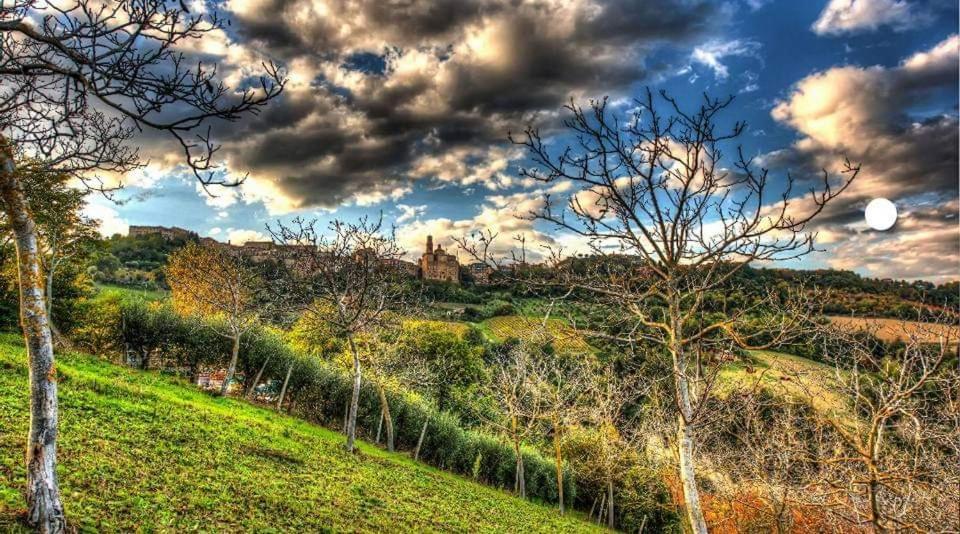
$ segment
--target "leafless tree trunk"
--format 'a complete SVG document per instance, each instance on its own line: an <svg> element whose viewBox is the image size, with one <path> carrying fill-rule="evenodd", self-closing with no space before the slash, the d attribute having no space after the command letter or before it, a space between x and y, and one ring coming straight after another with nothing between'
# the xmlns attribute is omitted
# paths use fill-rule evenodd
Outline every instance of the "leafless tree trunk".
<svg viewBox="0 0 960 534"><path fill-rule="evenodd" d="M378 423L377 430L375 438L375 443L379 444L384 420L384 413L382 409L381 410L380 417Z"/></svg>
<svg viewBox="0 0 960 534"><path fill-rule="evenodd" d="M0 196L15 237L20 297L21 323L28 353L30 389L30 425L27 447L27 487L26 494L28 506L27 521L41 532L48 533L64 532L66 524L56 473L58 413L56 372L54 365L53 343L44 298L44 290L36 228L20 184L16 177L13 157L4 139L0 135Z"/></svg>
<svg viewBox="0 0 960 534"><path fill-rule="evenodd" d="M614 503L614 487L612 478L608 480L607 491L608 499L607 497L608 511L608 528L613 529L615 528Z"/></svg>
<svg viewBox="0 0 960 534"><path fill-rule="evenodd" d="M247 391L245 397L248 400L252 399L255 390L261 379L266 367L270 360L269 354L259 369L255 377L249 386Z"/></svg>
<svg viewBox="0 0 960 534"><path fill-rule="evenodd" d="M381 421L385 421L386 425L386 439L388 452L394 452L394 429L388 401L385 390L382 386L378 385L377 387L381 406ZM379 428L378 430L378 441L379 439Z"/></svg>
<svg viewBox="0 0 960 534"><path fill-rule="evenodd" d="M562 430L558 422L554 422L555 429L553 439L554 450L557 488L558 492L558 498L559 510L561 515L565 514L564 493L563 468L562 452L561 448Z"/></svg>
<svg viewBox="0 0 960 534"><path fill-rule="evenodd" d="M294 362L291 362L288 368L281 390L277 403L277 411L281 410L282 405L287 388L294 366Z"/></svg>
<svg viewBox="0 0 960 534"><path fill-rule="evenodd" d="M430 419L425 419L423 424L421 430L416 447L414 453L414 460L418 460L421 449L425 436L429 420Z"/></svg>
<svg viewBox="0 0 960 534"><path fill-rule="evenodd" d="M240 333L236 331L232 337L232 343L231 358L229 362L225 378L221 387L220 394L221 396L225 396L228 394L229 388L234 376L238 358L240 343Z"/></svg>
<svg viewBox="0 0 960 534"><path fill-rule="evenodd" d="M352 335L348 337L353 361L353 385L346 429L347 439L346 448L348 452L353 452L356 438L356 425L362 376L361 371L361 363L359 357L359 353Z"/></svg>

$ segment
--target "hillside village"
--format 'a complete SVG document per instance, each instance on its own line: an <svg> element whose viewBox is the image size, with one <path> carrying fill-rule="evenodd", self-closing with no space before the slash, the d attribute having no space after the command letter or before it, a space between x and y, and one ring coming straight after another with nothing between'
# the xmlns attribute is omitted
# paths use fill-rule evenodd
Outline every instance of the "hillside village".
<svg viewBox="0 0 960 534"><path fill-rule="evenodd" d="M457 256L444 250L440 244L433 246L433 236L427 236L424 251L416 263L397 258L383 260L392 267L419 279L459 284L461 280L461 268L467 269L475 283L482 284L488 283L493 268L481 262L474 262L461 266ZM131 225L127 234L132 237L159 236L166 240L196 240L205 246L226 246L231 247L242 255L256 262L271 260L282 260L289 257L289 246L279 245L271 241L247 241L240 245L234 245L229 242L224 243L209 237L200 238L196 233L179 227L146 226Z"/></svg>

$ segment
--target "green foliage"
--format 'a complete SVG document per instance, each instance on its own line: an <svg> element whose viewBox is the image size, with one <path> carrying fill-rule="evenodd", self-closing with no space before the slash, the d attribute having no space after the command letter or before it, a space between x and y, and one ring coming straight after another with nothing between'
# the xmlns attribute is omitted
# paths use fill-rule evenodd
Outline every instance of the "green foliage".
<svg viewBox="0 0 960 534"><path fill-rule="evenodd" d="M401 450L415 449L424 420L428 420L428 428L420 454L420 460L443 469L474 478L486 484L505 489L512 488L515 474L515 456L511 447L497 438L475 431L465 430L456 416L447 412L439 412L428 403L415 395L388 389L387 394L394 420L396 446ZM292 382L290 394L294 399L294 412L309 420L334 428L340 428L352 391L352 377L330 366L312 359L301 359L294 374L301 378L295 387ZM548 503L557 501L554 464L533 450L524 450L524 456L528 497ZM358 433L371 438L375 434L380 412L379 398L374 384L364 380L360 393L358 417ZM565 493L572 500L577 493L572 477L565 477Z"/></svg>
<svg viewBox="0 0 960 534"><path fill-rule="evenodd" d="M200 531L247 532L410 531L568 532L598 530L573 516L561 517L552 509L527 502L363 443L355 456L342 450L342 436L331 431L236 400L209 396L170 377L114 366L89 356L62 354L58 356L61 420L59 476L68 520L80 532L171 532ZM23 442L29 422L26 357L19 337L0 338L0 485L0 532L27 532L20 522L24 479Z"/></svg>
<svg viewBox="0 0 960 534"><path fill-rule="evenodd" d="M92 274L95 280L100 283L139 287L147 289L166 289L167 287L163 270L169 255L190 243L196 241L196 237L167 239L158 234L140 236L125 236L115 235L101 242L99 249L94 255L91 262Z"/></svg>

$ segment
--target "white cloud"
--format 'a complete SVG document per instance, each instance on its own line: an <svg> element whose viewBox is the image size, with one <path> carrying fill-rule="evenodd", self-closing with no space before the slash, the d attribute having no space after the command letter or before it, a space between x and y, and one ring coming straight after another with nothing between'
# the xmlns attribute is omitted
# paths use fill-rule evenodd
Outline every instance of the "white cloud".
<svg viewBox="0 0 960 534"><path fill-rule="evenodd" d="M129 230L129 224L125 220L121 218L119 212L111 206L95 202L89 202L83 210L85 216L99 222L98 230L102 236L107 237L117 234L126 235Z"/></svg>
<svg viewBox="0 0 960 534"><path fill-rule="evenodd" d="M903 0L831 0L811 27L819 35L833 35L876 30L883 26L888 26L897 32L926 25L933 21L933 15L917 4Z"/></svg>
<svg viewBox="0 0 960 534"><path fill-rule="evenodd" d="M242 229L226 228L226 235L227 239L231 244L240 245L248 241L271 241L271 237L264 233L259 231L247 229Z"/></svg>
<svg viewBox="0 0 960 534"><path fill-rule="evenodd" d="M396 219L396 224L401 224L407 221L418 218L426 212L427 205L412 206L404 204L397 204L396 207L402 213Z"/></svg>
<svg viewBox="0 0 960 534"><path fill-rule="evenodd" d="M692 53L690 58L692 62L704 65L712 70L716 79L725 81L729 76L729 71L723 60L729 57L756 57L762 44L755 41L736 39L729 41L713 41L696 47Z"/></svg>
<svg viewBox="0 0 960 534"><path fill-rule="evenodd" d="M856 268L872 276L904 278L958 278L957 265L960 260L960 233L957 225L958 121L956 110L946 106L939 115L929 113L930 96L940 91L955 91L960 59L960 37L953 35L929 50L911 55L895 67L836 67L804 77L785 100L778 102L772 111L772 118L797 130L802 136L792 147L765 155L764 165L793 168L795 176L819 174L820 169L835 170L845 157L863 164L855 183L820 214L816 230L823 231L817 240L831 250L827 263L838 268ZM868 231L863 222L863 208L875 196L891 199L904 214L892 230L885 232ZM803 213L814 209L809 195L792 200L792 207ZM908 115L914 106L924 106L924 116L919 119Z"/></svg>

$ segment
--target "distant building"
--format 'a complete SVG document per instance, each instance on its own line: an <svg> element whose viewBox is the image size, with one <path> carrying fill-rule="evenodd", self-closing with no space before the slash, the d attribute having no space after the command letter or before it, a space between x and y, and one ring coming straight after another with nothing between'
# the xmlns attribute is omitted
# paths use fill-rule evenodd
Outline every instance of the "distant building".
<svg viewBox="0 0 960 534"><path fill-rule="evenodd" d="M166 240L195 238L197 234L191 231L182 228L176 227L150 226L143 226L131 225L128 232L128 236L135 237L139 237L153 235L159 235Z"/></svg>
<svg viewBox="0 0 960 534"><path fill-rule="evenodd" d="M420 275L423 279L443 281L459 283L459 263L456 256L446 253L439 244L434 250L432 236L427 236L426 247L425 253L421 257L419 265Z"/></svg>
<svg viewBox="0 0 960 534"><path fill-rule="evenodd" d="M387 266L395 269L412 277L417 277L419 273L419 269L418 265L412 262L394 258L384 259L383 263Z"/></svg>
<svg viewBox="0 0 960 534"><path fill-rule="evenodd" d="M476 262L467 266L467 269L476 284L481 285L485 285L490 283L490 278L494 271L494 269L488 265L482 262Z"/></svg>

